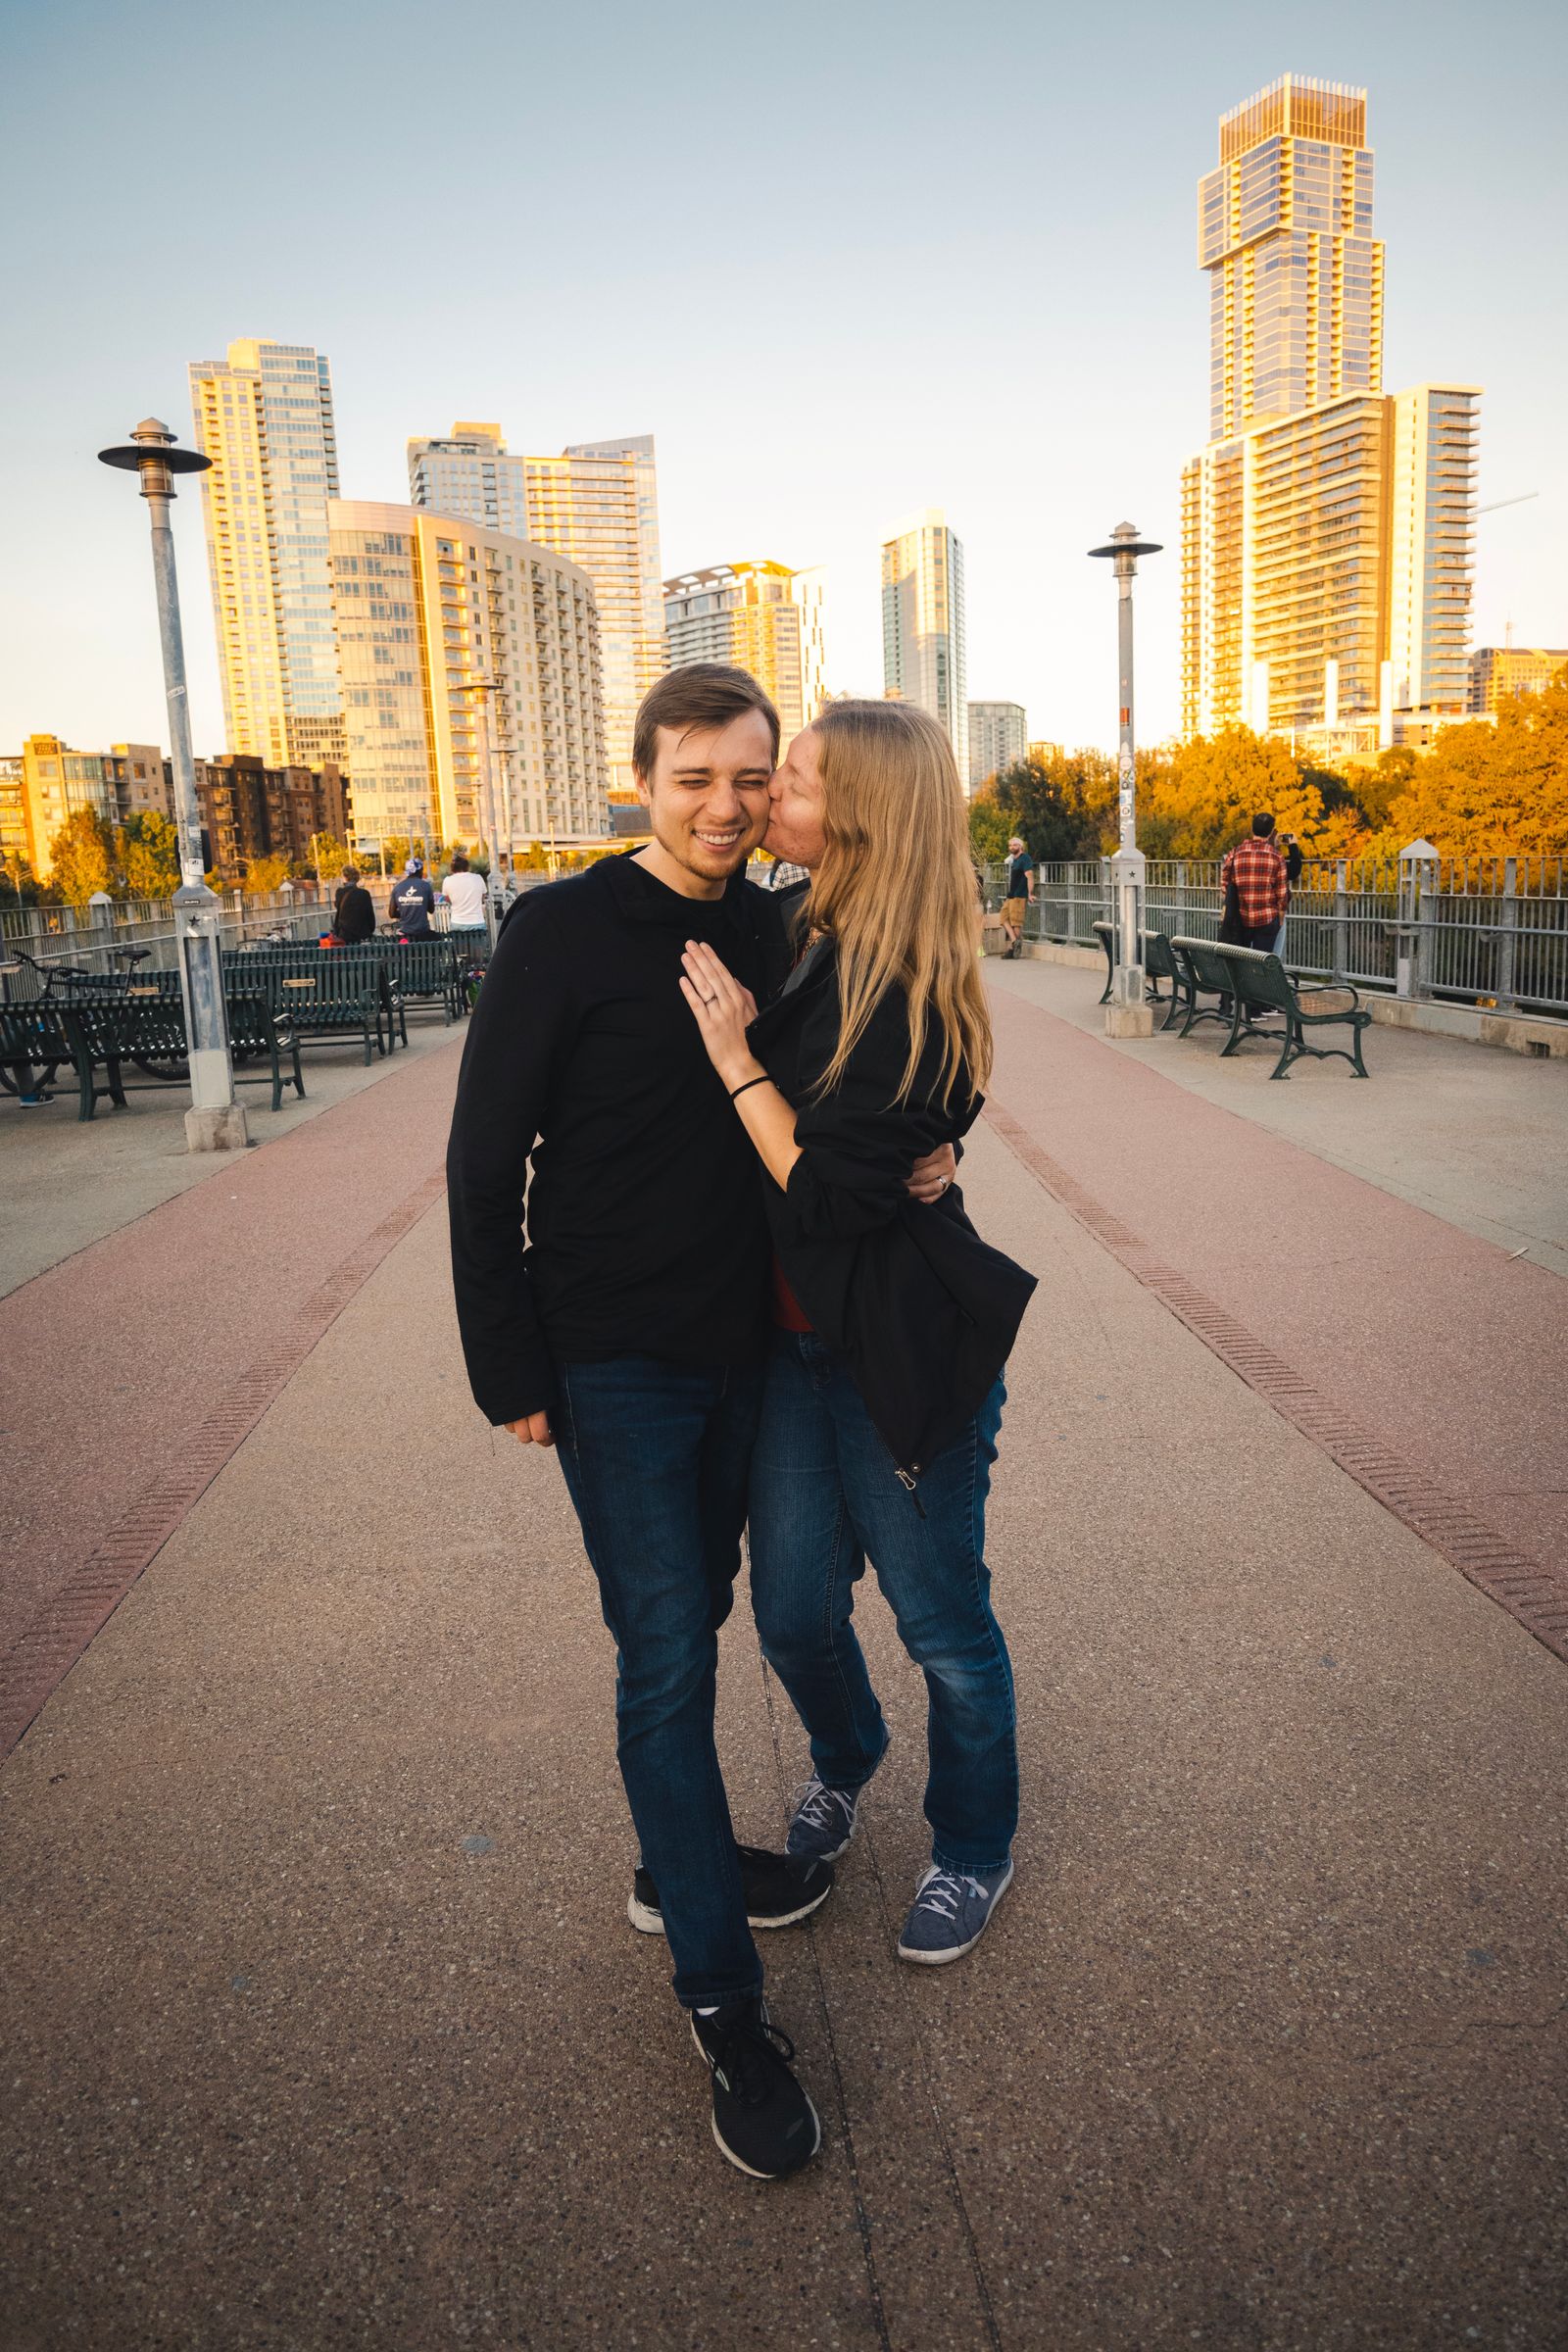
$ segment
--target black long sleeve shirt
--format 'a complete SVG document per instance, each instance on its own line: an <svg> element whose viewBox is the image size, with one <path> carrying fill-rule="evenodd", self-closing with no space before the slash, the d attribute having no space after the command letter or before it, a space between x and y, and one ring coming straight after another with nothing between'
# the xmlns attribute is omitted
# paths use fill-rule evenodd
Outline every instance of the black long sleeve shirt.
<svg viewBox="0 0 1568 2352"><path fill-rule="evenodd" d="M552 1364L646 1353L674 1363L738 1365L758 1359L766 1342L769 1247L758 1156L711 1065L679 986L684 942L703 938L762 1003L782 979L789 959L780 906L737 875L718 902L685 899L624 855L520 898L505 925L469 1023L447 1160L456 1302L471 1387L481 1409L497 1425L548 1407L553 1396Z"/></svg>

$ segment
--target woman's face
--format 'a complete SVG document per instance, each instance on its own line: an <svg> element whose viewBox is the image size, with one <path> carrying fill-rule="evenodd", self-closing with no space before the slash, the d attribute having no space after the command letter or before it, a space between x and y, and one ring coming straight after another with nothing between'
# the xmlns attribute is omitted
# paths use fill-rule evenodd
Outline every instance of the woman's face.
<svg viewBox="0 0 1568 2352"><path fill-rule="evenodd" d="M826 845L823 824L823 791L819 762L819 738L814 728L808 727L795 737L769 784L770 814L763 847L776 858L814 870L824 858Z"/></svg>

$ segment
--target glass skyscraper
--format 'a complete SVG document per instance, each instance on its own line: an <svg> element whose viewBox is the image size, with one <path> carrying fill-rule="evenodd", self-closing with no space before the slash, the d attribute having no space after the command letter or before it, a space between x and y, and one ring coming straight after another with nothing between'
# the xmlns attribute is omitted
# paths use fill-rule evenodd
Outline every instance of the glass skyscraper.
<svg viewBox="0 0 1568 2352"><path fill-rule="evenodd" d="M960 777L967 787L969 774L963 560L963 548L940 510L927 510L907 521L881 549L885 692L925 709L943 724L952 743Z"/></svg>
<svg viewBox="0 0 1568 2352"><path fill-rule="evenodd" d="M202 485L228 749L277 764L315 765L343 757L342 708L331 615L325 508L339 490L329 363L313 348L243 339L229 345L226 361L192 364L190 370L196 446L213 461Z"/></svg>
<svg viewBox="0 0 1568 2352"><path fill-rule="evenodd" d="M1299 737L1325 757L1364 753L1401 737L1417 738L1464 709L1480 392L1476 385L1438 383L1383 395L1383 247L1371 236L1373 172L1363 90L1286 76L1221 119L1219 166L1199 183L1199 260L1210 278L1210 443L1184 468L1182 488L1183 728L1189 735L1240 724Z"/></svg>
<svg viewBox="0 0 1568 2352"><path fill-rule="evenodd" d="M1199 184L1200 260L1210 280L1210 436L1216 440L1244 429L1258 416L1290 415L1349 393L1379 391L1382 368L1383 248L1371 235L1374 165L1366 140L1366 92L1288 75L1221 118L1219 166Z"/></svg>

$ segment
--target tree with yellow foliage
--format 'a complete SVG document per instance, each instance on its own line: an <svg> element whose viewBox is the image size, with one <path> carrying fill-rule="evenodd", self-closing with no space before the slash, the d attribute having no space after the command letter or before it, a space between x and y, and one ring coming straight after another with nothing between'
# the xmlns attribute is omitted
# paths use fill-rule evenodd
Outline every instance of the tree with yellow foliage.
<svg viewBox="0 0 1568 2352"><path fill-rule="evenodd" d="M94 808L77 808L50 839L49 897L79 906L85 906L92 896L102 891L115 896L120 887L114 830Z"/></svg>
<svg viewBox="0 0 1568 2352"><path fill-rule="evenodd" d="M1560 858L1568 855L1568 671L1566 667L1540 693L1520 694L1499 706L1495 727L1483 721L1445 729L1413 766L1407 784L1390 806L1374 847L1392 857L1414 839L1428 838L1445 858Z"/></svg>
<svg viewBox="0 0 1568 2352"><path fill-rule="evenodd" d="M1142 757L1139 763L1138 844L1152 857L1203 858L1220 856L1250 831L1254 812L1273 811L1279 838L1294 832L1308 857L1352 857L1364 846L1365 828L1345 780L1326 771L1308 770L1282 739L1236 726Z"/></svg>

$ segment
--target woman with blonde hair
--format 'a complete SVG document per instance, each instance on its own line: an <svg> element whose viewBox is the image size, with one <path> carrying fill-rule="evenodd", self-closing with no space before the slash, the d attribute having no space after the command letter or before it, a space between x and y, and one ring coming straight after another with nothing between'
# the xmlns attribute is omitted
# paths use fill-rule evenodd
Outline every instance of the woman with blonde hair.
<svg viewBox="0 0 1568 2352"><path fill-rule="evenodd" d="M869 1558L906 1648L927 1680L931 1856L898 1943L901 1958L939 1965L972 1949L1011 1878L1018 1790L1012 1677L984 1560L985 1508L1004 1395L1002 1373L1034 1279L977 1236L954 1188L928 1205L905 1190L913 1162L971 1127L991 1069L991 1029L973 944L973 889L964 800L947 734L927 713L900 702L839 702L797 737L772 781L766 848L809 871L802 919L807 948L781 994L762 1014L707 945L689 944L682 986L719 1076L763 1164L774 1253L774 1338L750 1494L753 1601L762 1647L810 1734L812 1771L791 1824L788 1851L826 1859L844 1852L888 1736L853 1625L854 1589Z"/></svg>

